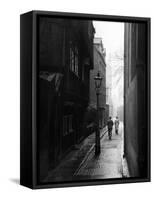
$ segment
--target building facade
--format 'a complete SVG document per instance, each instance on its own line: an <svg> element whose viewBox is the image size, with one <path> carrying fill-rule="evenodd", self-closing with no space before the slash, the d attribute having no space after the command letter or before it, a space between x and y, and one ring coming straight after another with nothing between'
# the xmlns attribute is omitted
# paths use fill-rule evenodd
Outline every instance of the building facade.
<svg viewBox="0 0 154 200"><path fill-rule="evenodd" d="M125 23L125 39L124 43L125 47L124 58L124 152L127 159L130 173L131 176L136 177L143 177L143 178L147 176L147 161L148 157L147 136L147 122L148 119L146 113L147 107L148 105L146 101L146 94L147 90L146 86L147 76L147 55L146 48L147 50L146 31L146 25L143 23Z"/></svg>
<svg viewBox="0 0 154 200"><path fill-rule="evenodd" d="M81 139L85 137L83 130L83 119L89 100L89 83L90 71L93 67L93 43L94 29L91 21L60 18L55 18L41 17L39 23L39 106L39 144L38 142L40 151L39 156L39 166L40 180L43 180L46 176L49 170L54 168L67 153L72 146L78 143Z"/></svg>
<svg viewBox="0 0 154 200"><path fill-rule="evenodd" d="M100 118L100 127L102 128L105 126L106 122L105 123L106 115L105 113L106 109L106 71L105 50L103 46L102 39L100 38L94 38L94 46L93 50L94 60L94 67L90 72L90 105L91 105L96 108L97 99L96 98L96 94L95 83L94 79L98 72L99 72L101 77L102 77L102 82L100 90L99 100L99 104L100 114L99 112Z"/></svg>

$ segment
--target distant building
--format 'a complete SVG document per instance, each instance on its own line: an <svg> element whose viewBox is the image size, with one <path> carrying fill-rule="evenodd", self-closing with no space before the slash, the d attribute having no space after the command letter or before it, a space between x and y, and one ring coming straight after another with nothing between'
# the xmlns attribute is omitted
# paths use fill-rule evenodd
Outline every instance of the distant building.
<svg viewBox="0 0 154 200"><path fill-rule="evenodd" d="M65 155L68 150L85 136L83 130L83 118L89 102L89 83L90 71L93 67L93 43L94 29L91 21L60 18L41 17L39 27L39 74L39 106L39 119L38 117L39 126L38 143L40 152L39 157L39 167L40 179L42 180L46 177L48 170L55 167Z"/></svg>
<svg viewBox="0 0 154 200"><path fill-rule="evenodd" d="M112 64L112 61L111 54L109 54L109 57L107 61L106 74L107 79L106 80L106 102L109 106L109 115L112 116L113 116L113 108L112 93L112 66L111 68Z"/></svg>
<svg viewBox="0 0 154 200"><path fill-rule="evenodd" d="M97 100L96 97L95 83L94 78L97 74L99 70L100 74L100 75L103 79L102 78L102 83L100 91L99 99L100 117L100 125L102 128L105 124L105 122L106 116L105 118L106 100L106 63L105 58L106 54L105 50L103 46L102 39L100 38L94 38L93 46L94 46L93 50L94 60L94 67L90 72L90 105L96 107Z"/></svg>
<svg viewBox="0 0 154 200"><path fill-rule="evenodd" d="M109 115L110 117L109 112L109 108L110 108L109 104L106 104L105 109L105 124L103 125L106 125L108 120L109 120Z"/></svg>
<svg viewBox="0 0 154 200"><path fill-rule="evenodd" d="M147 161L148 157L148 149L147 134L146 130L147 130L148 119L146 111L148 105L146 101L147 88L146 84L147 78L147 54L146 49L147 51L146 30L146 24L142 23L125 23L125 39L124 44L125 48L124 57L124 113L124 147L125 155L127 159L130 173L131 176L135 177L146 178L148 171Z"/></svg>

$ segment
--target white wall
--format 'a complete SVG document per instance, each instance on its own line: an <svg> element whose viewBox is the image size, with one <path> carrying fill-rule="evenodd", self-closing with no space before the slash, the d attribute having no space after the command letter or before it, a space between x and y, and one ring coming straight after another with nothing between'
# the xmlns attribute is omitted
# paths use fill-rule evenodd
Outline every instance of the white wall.
<svg viewBox="0 0 154 200"><path fill-rule="evenodd" d="M95 0L90 2L90 0L85 1L81 0L38 0L24 0L26 1L18 0L6 0L0 2L0 137L0 199L8 200L9 199L20 199L24 200L31 199L75 199L73 200L86 199L90 200L97 199L139 199L152 199L152 195L154 186L154 183L145 183L116 185L94 186L75 188L53 189L49 189L33 191L18 185L16 183L19 178L19 57L19 35L19 14L32 10L46 10L55 11L76 12L83 13L106 14L114 15L137 16L151 17L154 18L152 0L143 1L139 0L105 0L107 1L99 0ZM154 142L152 132L152 154L154 150L153 146ZM152 102L154 99L154 95L152 91ZM152 22L152 34L153 32L153 20ZM154 83L154 78L152 81L152 86ZM152 159L152 169L154 160ZM152 76L153 75L153 68L152 71ZM153 126L152 131L153 133Z"/></svg>

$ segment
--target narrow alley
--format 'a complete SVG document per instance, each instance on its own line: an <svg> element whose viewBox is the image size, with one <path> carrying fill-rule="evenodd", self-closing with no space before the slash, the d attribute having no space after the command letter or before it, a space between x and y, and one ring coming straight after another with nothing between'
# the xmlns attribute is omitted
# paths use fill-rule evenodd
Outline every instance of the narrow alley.
<svg viewBox="0 0 154 200"><path fill-rule="evenodd" d="M75 176L81 176L86 177L87 180L88 176L90 178L104 179L111 178L121 178L123 175L123 125L121 122L119 133L117 136L113 128L112 135L112 140L109 140L108 138L108 134L105 134L103 138L101 140L101 153L100 155L96 157L94 151L92 151L87 160L75 174Z"/></svg>
<svg viewBox="0 0 154 200"><path fill-rule="evenodd" d="M77 148L70 151L70 152L67 156L54 171L49 172L48 177L44 180L49 182L60 181L82 180L95 179L121 178L124 176L129 176L128 170L126 164L124 166L123 157L123 125L121 121L119 128L119 132L117 136L115 133L114 127L113 126L112 136L112 140L108 140L108 135L107 128L102 129L101 134L101 152L99 156L95 156L95 147L94 143L95 137L95 133L92 134L87 138L80 144L79 144Z"/></svg>

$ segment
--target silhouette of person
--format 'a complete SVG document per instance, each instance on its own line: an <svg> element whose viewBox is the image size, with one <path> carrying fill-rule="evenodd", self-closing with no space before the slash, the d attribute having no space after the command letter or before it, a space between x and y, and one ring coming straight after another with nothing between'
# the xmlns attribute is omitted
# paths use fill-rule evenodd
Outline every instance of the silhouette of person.
<svg viewBox="0 0 154 200"><path fill-rule="evenodd" d="M119 121L118 117L116 117L115 122L115 133L118 134L119 125Z"/></svg>
<svg viewBox="0 0 154 200"><path fill-rule="evenodd" d="M111 140L112 136L112 134L113 122L111 117L109 117L109 119L107 123L108 128L108 132L109 140Z"/></svg>

